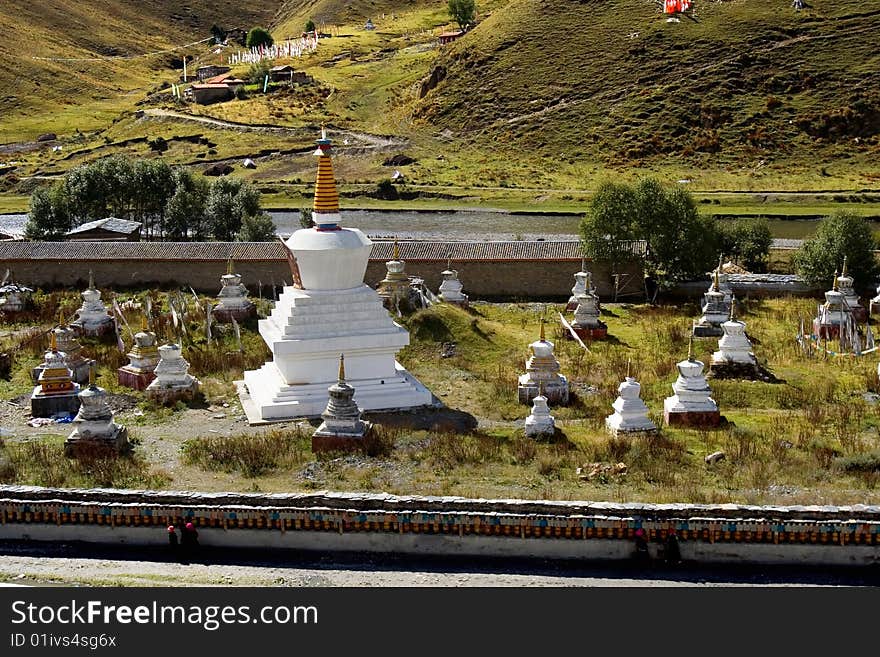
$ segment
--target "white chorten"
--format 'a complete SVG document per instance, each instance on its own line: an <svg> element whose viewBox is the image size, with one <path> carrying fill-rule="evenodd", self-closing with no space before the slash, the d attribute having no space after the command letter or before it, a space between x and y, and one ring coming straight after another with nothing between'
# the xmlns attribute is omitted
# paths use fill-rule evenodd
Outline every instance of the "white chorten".
<svg viewBox="0 0 880 657"><path fill-rule="evenodd" d="M534 397L538 395L540 387L547 399L555 404L567 404L569 395L569 388L567 378L560 373L560 365L554 354L554 342L545 339L545 326L542 318L539 339L529 345L531 355L526 362L526 373L519 377L518 396L520 403L530 403Z"/></svg>
<svg viewBox="0 0 880 657"><path fill-rule="evenodd" d="M715 270L712 284L703 298L702 315L699 322L693 328L693 335L699 337L722 336L721 324L728 319L730 311L730 300L720 288L720 272Z"/></svg>
<svg viewBox="0 0 880 657"><path fill-rule="evenodd" d="M717 426L720 422L720 413L717 405L711 397L711 392L706 378L703 374L704 364L693 357L693 349L691 340L687 359L677 364L678 376L672 387L674 395L665 399L664 404L664 419L667 425L678 425L698 427L705 426Z"/></svg>
<svg viewBox="0 0 880 657"><path fill-rule="evenodd" d="M409 278L405 271L405 262L400 259L398 242L396 238L393 244L392 259L386 262L387 276L377 285L377 291L383 302L389 310L402 311L409 311L413 308L410 300L412 289Z"/></svg>
<svg viewBox="0 0 880 657"><path fill-rule="evenodd" d="M648 408L640 397L640 384L632 377L627 374L626 378L618 387L618 397L612 405L614 413L606 417L606 427L611 434L616 435L620 433L651 432L656 431L656 425L648 416Z"/></svg>
<svg viewBox="0 0 880 657"><path fill-rule="evenodd" d="M15 283L8 283L0 286L0 312L7 314L12 314L24 311L27 304L27 300L32 290L24 286L19 285Z"/></svg>
<svg viewBox="0 0 880 657"><path fill-rule="evenodd" d="M729 274L724 272L723 265L723 254L720 258L716 270L707 273L711 281L712 280L717 280L717 284L718 290L724 294L724 302L729 303L733 296L733 291L729 281Z"/></svg>
<svg viewBox="0 0 880 657"><path fill-rule="evenodd" d="M339 205L330 156L330 141L324 132L317 142L318 169L314 200L314 228L296 230L286 243L289 250L294 286L285 287L270 316L259 322L259 332L273 354L273 359L259 369L244 372L244 381L252 403L250 418L256 413L262 421L321 415L326 405L328 387L336 381L338 354L345 353L348 373L358 406L363 410L391 410L424 406L432 403L432 394L395 360L395 354L409 343L409 332L390 318L377 292L362 282L373 243L360 230L340 227Z"/></svg>
<svg viewBox="0 0 880 657"><path fill-rule="evenodd" d="M565 310L569 312L576 310L578 303L578 297L588 292L595 294L595 288L593 284L591 272L587 271L585 259L582 259L582 263L581 270L574 274L575 283L571 290L571 295L567 303Z"/></svg>
<svg viewBox="0 0 880 657"><path fill-rule="evenodd" d="M745 332L746 324L736 318L735 309L735 299L732 299L730 318L721 325L724 334L719 341L719 350L713 353L709 367L714 371L718 365L728 365L733 364L757 367L757 360L752 350L752 346Z"/></svg>
<svg viewBox="0 0 880 657"><path fill-rule="evenodd" d="M181 347L176 344L166 344L158 348L160 359L154 370L155 378L144 391L146 395L161 402L166 402L186 398L192 398L199 390L200 381L188 373L189 363L181 356Z"/></svg>
<svg viewBox="0 0 880 657"><path fill-rule="evenodd" d="M848 274L847 267L847 259L845 255L841 275L836 278L838 290L843 296L847 308L858 322L866 321L867 315L865 308L861 305L859 296L854 289L854 278Z"/></svg>
<svg viewBox="0 0 880 657"><path fill-rule="evenodd" d="M469 301L468 296L463 293L463 286L458 277L458 271L451 268L451 254L447 260L447 269L440 273L443 279L439 287L438 296L442 301L466 307Z"/></svg>
<svg viewBox="0 0 880 657"><path fill-rule="evenodd" d="M65 452L69 455L75 455L77 446L85 443L96 444L120 451L127 446L128 433L126 427L116 424L113 420L113 413L107 403L107 395L105 390L95 385L94 376L94 368L90 369L89 385L79 393L80 407L72 422L75 428L69 435L65 441Z"/></svg>
<svg viewBox="0 0 880 657"><path fill-rule="evenodd" d="M845 296L838 288L838 272L835 270L832 289L825 292L826 302L817 308L817 315L813 322L813 334L822 339L835 339L840 337L841 329L852 323L853 317L845 300Z"/></svg>
<svg viewBox="0 0 880 657"><path fill-rule="evenodd" d="M95 336L102 335L113 328L113 317L108 313L105 305L101 300L101 292L95 288L93 274L89 271L89 287L81 293L84 302L77 312L77 317L70 325L79 335Z"/></svg>
<svg viewBox="0 0 880 657"><path fill-rule="evenodd" d="M157 346L155 333L149 331L146 317L143 317L141 330L134 335L134 344L131 351L127 355L130 362L117 370L119 384L128 387L138 390L143 390L155 379L155 370L160 360L160 354Z"/></svg>
<svg viewBox="0 0 880 657"><path fill-rule="evenodd" d="M524 428L526 436L534 438L545 436L552 436L555 432L555 422L549 410L547 399L540 390L538 395L534 397L531 414L526 418Z"/></svg>
<svg viewBox="0 0 880 657"><path fill-rule="evenodd" d="M233 318L239 322L255 314L255 305L247 298L248 292L246 286L241 283L242 275L234 272L231 258L228 263L227 273L221 276L221 289L218 296L219 302L212 312L214 319L220 323L231 322Z"/></svg>

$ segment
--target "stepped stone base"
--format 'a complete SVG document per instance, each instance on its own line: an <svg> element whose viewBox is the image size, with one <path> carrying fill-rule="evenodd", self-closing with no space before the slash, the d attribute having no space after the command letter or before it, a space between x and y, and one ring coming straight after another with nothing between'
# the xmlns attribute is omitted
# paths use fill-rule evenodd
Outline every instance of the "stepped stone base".
<svg viewBox="0 0 880 657"><path fill-rule="evenodd" d="M675 412L664 411L664 423L668 426L674 426L690 428L705 428L718 427L721 423L721 418L720 411L697 411Z"/></svg>
<svg viewBox="0 0 880 657"><path fill-rule="evenodd" d="M312 450L315 454L339 452L360 452L365 450L365 439L370 430L370 425L366 422L367 426L367 433L363 436L346 435L336 434L316 434L312 436Z"/></svg>
<svg viewBox="0 0 880 657"><path fill-rule="evenodd" d="M719 379L765 380L761 370L757 364L753 363L719 362L710 364L708 376Z"/></svg>
<svg viewBox="0 0 880 657"><path fill-rule="evenodd" d="M199 384L198 380L194 380L190 386L182 387L166 387L147 389L144 391L146 396L156 402L162 404L170 404L179 401L192 401L198 396L199 390Z"/></svg>
<svg viewBox="0 0 880 657"><path fill-rule="evenodd" d="M50 418L58 414L65 413L74 415L78 412L80 405L80 400L78 396L78 391L73 391L68 393L62 394L39 396L31 396L31 413L32 417Z"/></svg>
<svg viewBox="0 0 880 657"><path fill-rule="evenodd" d="M567 384L544 384L544 395L551 405L567 405L569 398L569 390ZM527 404L531 404L533 399L538 395L539 390L539 386L533 382L529 384L520 384L518 387L518 399L520 403Z"/></svg>
<svg viewBox="0 0 880 657"><path fill-rule="evenodd" d="M154 372L138 372L127 369L125 365L117 370L119 385L141 391L146 389L149 385L156 377Z"/></svg>
<svg viewBox="0 0 880 657"><path fill-rule="evenodd" d="M92 325L84 326L75 322L70 324L70 327L78 337L102 337L114 332L114 324L112 320L98 325Z"/></svg>
<svg viewBox="0 0 880 657"><path fill-rule="evenodd" d="M608 336L607 327L604 323L600 323L600 325L595 327L581 327L572 325L572 328L577 335L583 340L603 340ZM571 334L563 326L563 333L567 339L572 339Z"/></svg>
<svg viewBox="0 0 880 657"><path fill-rule="evenodd" d="M129 446L128 439L128 428L121 426L117 426L115 431L109 436L77 437L75 431L70 434L65 441L64 446L65 455L69 457L76 457L80 451L85 451L91 453L96 450L105 450L120 453L126 450Z"/></svg>
<svg viewBox="0 0 880 657"><path fill-rule="evenodd" d="M817 336L821 340L825 339L830 340L837 340L840 336L840 325L832 324L821 325L814 321L813 326L813 334Z"/></svg>
<svg viewBox="0 0 880 657"><path fill-rule="evenodd" d="M213 309L212 314L214 321L220 323L231 323L233 318L239 323L249 318L256 316L256 307L252 304L239 308L228 309L221 306Z"/></svg>
<svg viewBox="0 0 880 657"><path fill-rule="evenodd" d="M693 333L694 337L720 337L724 335L723 329L721 327L710 324L696 324L693 329Z"/></svg>

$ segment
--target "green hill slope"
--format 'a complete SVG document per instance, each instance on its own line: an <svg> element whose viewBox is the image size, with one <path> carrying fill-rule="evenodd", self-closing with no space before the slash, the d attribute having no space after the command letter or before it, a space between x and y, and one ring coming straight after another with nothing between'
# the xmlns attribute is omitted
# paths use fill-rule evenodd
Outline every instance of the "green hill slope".
<svg viewBox="0 0 880 657"><path fill-rule="evenodd" d="M0 58L4 63L0 72L0 141L33 137L32 133L53 128L52 115L76 116L83 129L93 127L110 116L114 108L124 102L128 93L134 90L143 91L180 68L181 55L195 51L180 50L144 57L140 55L171 48L209 37L211 25L248 28L256 24L270 22L280 2L247 0L195 0L185 3L168 0L141 2L133 0L39 0L33 3L0 1ZM14 124L18 135L7 134L3 127ZM70 109L85 105L93 106L88 111L80 113Z"/></svg>
<svg viewBox="0 0 880 657"><path fill-rule="evenodd" d="M446 74L441 83L414 107L414 117L425 126L447 130L464 143L491 144L492 148L556 159L564 165L582 160L614 165L655 165L673 162L717 168L749 166L780 167L792 172L811 171L845 157L848 165L876 160L880 127L880 7L874 3L844 0L796 13L787 1L739 0L732 2L697 2L695 19L683 17L680 23L667 23L657 3L640 0L579 2L572 0L513 0L445 51L435 64Z"/></svg>

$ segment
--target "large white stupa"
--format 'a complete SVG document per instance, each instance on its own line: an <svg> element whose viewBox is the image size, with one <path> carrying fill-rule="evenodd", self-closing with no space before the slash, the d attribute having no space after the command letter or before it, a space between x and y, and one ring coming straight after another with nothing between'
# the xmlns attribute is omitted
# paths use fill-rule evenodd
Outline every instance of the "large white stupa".
<svg viewBox="0 0 880 657"><path fill-rule="evenodd" d="M274 356L259 369L244 372L244 382L252 405L248 419L266 421L319 416L327 405L328 387L337 381L339 354L345 353L348 382L356 389L355 400L360 410L395 410L430 405L432 394L395 359L396 353L410 342L407 330L392 320L376 291L364 284L364 275L373 244L360 230L340 227L339 204L330 155L331 142L323 130L315 155L319 158L313 209L315 227L296 230L287 242L294 285L285 288L269 317L259 322L259 331Z"/></svg>

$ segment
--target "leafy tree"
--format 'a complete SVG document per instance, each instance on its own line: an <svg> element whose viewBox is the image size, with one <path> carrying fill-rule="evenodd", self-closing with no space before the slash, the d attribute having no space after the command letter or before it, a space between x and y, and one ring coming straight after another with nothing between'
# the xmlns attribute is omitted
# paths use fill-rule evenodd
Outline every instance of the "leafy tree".
<svg viewBox="0 0 880 657"><path fill-rule="evenodd" d="M316 30L316 26L313 20L308 20L305 26L305 32L313 32Z"/></svg>
<svg viewBox="0 0 880 657"><path fill-rule="evenodd" d="M260 27L253 27L248 33L245 46L249 48L264 46L268 47L273 45L274 41L270 33L266 28Z"/></svg>
<svg viewBox="0 0 880 657"><path fill-rule="evenodd" d="M206 220L206 205L209 188L209 182L202 177L193 176L189 169L179 168L173 172L175 189L168 201L165 211L165 235L167 239L174 240L188 239L203 240L208 234L208 228Z"/></svg>
<svg viewBox="0 0 880 657"><path fill-rule="evenodd" d="M586 255L593 259L610 261L613 270L619 263L637 258L632 249L632 241L639 238L637 230L636 217L638 213L638 205L635 193L630 185L605 182L600 185L580 226L583 247Z"/></svg>
<svg viewBox="0 0 880 657"><path fill-rule="evenodd" d="M233 241L240 230L245 217L257 215L261 213L259 192L250 184L240 179L234 178L218 178L212 184L207 198L206 209L207 220L214 238L221 241Z"/></svg>
<svg viewBox="0 0 880 657"><path fill-rule="evenodd" d="M476 15L476 5L475 0L448 0L448 11L453 20L458 24L461 30L465 31L474 24L474 20Z"/></svg>
<svg viewBox="0 0 880 657"><path fill-rule="evenodd" d="M613 273L619 263L639 258L631 242L640 240L645 242L644 268L646 273L657 281L661 287L668 287L678 281L700 275L712 267L718 254L719 236L712 219L700 216L690 194L681 188L667 189L655 180L646 179L634 186L622 183L605 182L599 187L581 224L581 238L586 255L592 258L610 261Z"/></svg>
<svg viewBox="0 0 880 657"><path fill-rule="evenodd" d="M25 227L25 237L32 240L60 240L66 232L72 228L65 185L63 181L57 181L50 187L41 187L35 190L31 196L28 220Z"/></svg>
<svg viewBox="0 0 880 657"><path fill-rule="evenodd" d="M315 226L315 223L313 217L313 209L309 207L304 207L300 209L300 223L303 228L311 228Z"/></svg>
<svg viewBox="0 0 880 657"><path fill-rule="evenodd" d="M847 268L849 273L855 280L856 287L867 289L873 285L880 269L873 253L876 246L872 230L865 219L849 212L837 212L821 222L814 236L806 241L793 257L793 263L797 272L809 282L827 287L831 284L834 271L841 269L844 257L847 257Z"/></svg>
<svg viewBox="0 0 880 657"><path fill-rule="evenodd" d="M740 218L731 224L715 220L720 229L721 239L721 252L732 257L735 261L751 271L760 273L766 271L769 258L769 253L772 242L772 234L766 217Z"/></svg>
<svg viewBox="0 0 880 657"><path fill-rule="evenodd" d="M262 61L251 64L247 74L247 81L252 84L263 85L266 76L270 74L271 64L268 60L262 60Z"/></svg>
<svg viewBox="0 0 880 657"><path fill-rule="evenodd" d="M720 237L712 217L701 216L690 193L681 188L665 189L653 180L643 180L638 184L636 192L639 204L639 234L646 242L645 268L647 273L655 278L661 287L668 287L679 281L702 275L715 264L719 251Z"/></svg>
<svg viewBox="0 0 880 657"><path fill-rule="evenodd" d="M274 241L276 238L276 227L270 215L264 212L255 215L251 215L244 217L241 228L236 237L236 241L249 242L263 242Z"/></svg>

